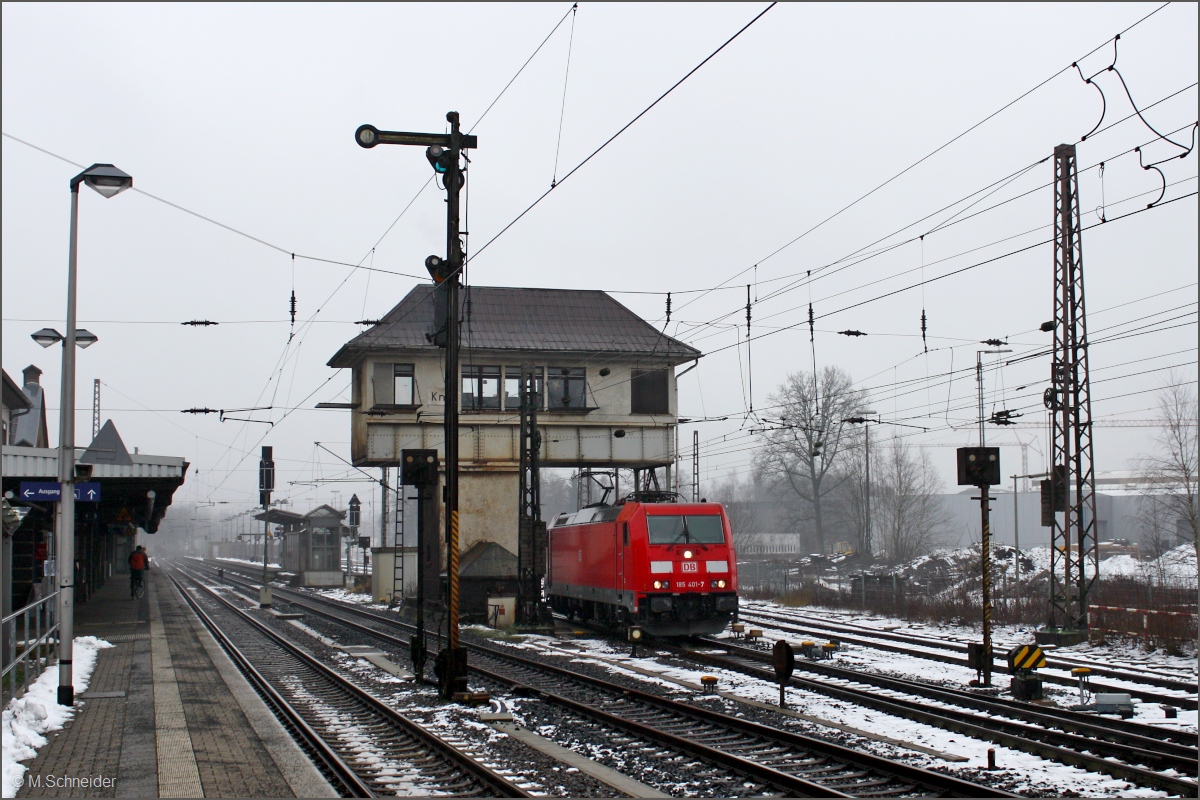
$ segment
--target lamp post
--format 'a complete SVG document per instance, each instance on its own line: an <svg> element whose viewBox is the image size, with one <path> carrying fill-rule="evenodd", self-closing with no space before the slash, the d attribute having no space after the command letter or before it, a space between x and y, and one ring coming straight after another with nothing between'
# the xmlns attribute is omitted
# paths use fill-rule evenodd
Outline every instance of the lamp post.
<svg viewBox="0 0 1200 800"><path fill-rule="evenodd" d="M83 182L108 199L132 186L132 177L110 164L95 164L71 179L69 186L71 195L67 300L66 332L63 342L58 465L61 491L56 528L56 580L58 584L59 652L59 684L57 698L59 705L72 706L74 698L73 679L74 521L74 478L75 348L76 344L85 347L97 340L95 336L76 329L78 187ZM42 330L33 336L42 346L48 346Z"/></svg>

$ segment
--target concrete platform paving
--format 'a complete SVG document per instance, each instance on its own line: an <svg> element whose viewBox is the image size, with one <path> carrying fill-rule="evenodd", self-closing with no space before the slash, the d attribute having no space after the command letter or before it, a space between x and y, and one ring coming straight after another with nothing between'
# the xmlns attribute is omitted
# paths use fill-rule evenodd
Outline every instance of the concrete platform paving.
<svg viewBox="0 0 1200 800"><path fill-rule="evenodd" d="M76 612L76 635L101 637L117 646L100 651L88 690L76 699L76 717L46 745L29 765L19 797L333 797L337 795L190 610L171 582L158 570L149 571L146 596L139 601L129 598L127 580L118 574ZM92 778L87 789L70 779Z"/></svg>

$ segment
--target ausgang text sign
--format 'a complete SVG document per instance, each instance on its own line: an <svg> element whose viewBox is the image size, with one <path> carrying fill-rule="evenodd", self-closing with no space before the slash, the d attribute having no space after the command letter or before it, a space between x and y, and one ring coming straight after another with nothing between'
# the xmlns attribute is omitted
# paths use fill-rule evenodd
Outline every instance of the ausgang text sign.
<svg viewBox="0 0 1200 800"><path fill-rule="evenodd" d="M57 482L22 482L20 486L20 498L25 501L36 502L59 502L61 498L61 484ZM101 484L97 482L82 482L74 484L74 499L79 502L99 502L101 498Z"/></svg>

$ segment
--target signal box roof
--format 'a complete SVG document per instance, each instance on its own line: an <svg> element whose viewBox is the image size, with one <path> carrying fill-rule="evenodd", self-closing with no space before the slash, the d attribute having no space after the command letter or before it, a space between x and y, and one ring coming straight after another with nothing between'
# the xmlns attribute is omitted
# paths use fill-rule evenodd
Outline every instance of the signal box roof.
<svg viewBox="0 0 1200 800"><path fill-rule="evenodd" d="M474 349L522 351L621 354L675 364L701 357L700 351L665 335L603 291L473 286L460 288L462 342ZM380 322L345 344L327 364L334 368L353 367L367 352L390 349L437 349L425 337L433 328L434 305L433 284L424 284L415 287Z"/></svg>

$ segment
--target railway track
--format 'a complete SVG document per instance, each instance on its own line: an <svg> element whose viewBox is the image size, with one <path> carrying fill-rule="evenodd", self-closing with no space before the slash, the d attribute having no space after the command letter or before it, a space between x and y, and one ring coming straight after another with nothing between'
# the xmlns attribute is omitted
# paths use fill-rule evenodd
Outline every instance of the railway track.
<svg viewBox="0 0 1200 800"><path fill-rule="evenodd" d="M798 634L808 632L834 636L845 642L937 661L967 666L966 644L916 635L884 631L854 624L837 622L800 614L777 614L751 608L741 610L739 618ZM1047 653L1047 668L1069 672L1074 667L1085 666L1092 670L1093 684L1097 691L1127 692L1149 702L1168 703L1189 709L1197 709L1196 683L1148 670L1132 670L1109 667L1082 660ZM1095 683L1096 675L1194 695L1190 697L1179 697L1119 686L1102 686ZM1042 681L1075 687L1075 679L1065 676L1042 673ZM1003 661L994 663L994 671L1008 673L1007 665ZM895 646L892 642L910 646Z"/></svg>
<svg viewBox="0 0 1200 800"><path fill-rule="evenodd" d="M963 797L1012 797L1016 795L932 771L914 767L817 739L732 716L690 703L684 703L548 664L491 645L463 643L473 651L471 669L476 676L568 710L585 725L601 727L614 742L645 751L664 747L663 756L677 771L681 760L692 762L694 778L719 789L720 796L754 796L777 793L793 796L850 797L958 796ZM292 606L374 638L394 650L407 653L408 640L392 634L396 631L410 632L412 627L379 613L303 593L276 589Z"/></svg>
<svg viewBox="0 0 1200 800"><path fill-rule="evenodd" d="M197 615L320 765L342 794L355 797L368 797L399 792L459 796L530 797L525 789L383 703L242 609L186 573L171 569L167 574Z"/></svg>
<svg viewBox="0 0 1200 800"><path fill-rule="evenodd" d="M1194 774L1197 755L1194 737L1179 731L1164 730L1123 720L1091 717L1062 709L1043 708L924 684L838 668L824 663L798 660L797 667L820 673L825 680L812 680L793 675L792 684L941 728L959 732L1043 757L1145 786L1187 796L1196 796L1196 783L1155 771L1174 769L1185 775ZM320 615L343 614L348 622L363 618L388 629L409 629L392 616L304 593L277 590L293 598L296 605ZM680 655L775 682L766 650L744 647L742 653L725 655L680 650ZM704 646L726 650L736 646L726 640L704 640ZM948 705L964 705L973 711L931 707L929 700ZM393 646L406 650L407 644L398 638ZM935 700L922 692L938 693ZM1029 715L1039 713L1044 716L1035 720ZM914 694L926 700L912 699Z"/></svg>
<svg viewBox="0 0 1200 800"><path fill-rule="evenodd" d="M1187 796L1196 796L1197 782L1161 773L1172 769L1183 775L1194 775L1198 756L1194 736L1186 744L1187 735L1117 719L1089 717L1063 709L1049 709L906 680L841 668L824 662L797 659L797 668L813 676L792 675L790 685L878 710L900 717L947 729L1144 786ZM747 674L772 683L776 682L769 649L698 636L695 644L706 649L661 647L705 664Z"/></svg>

